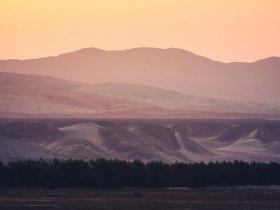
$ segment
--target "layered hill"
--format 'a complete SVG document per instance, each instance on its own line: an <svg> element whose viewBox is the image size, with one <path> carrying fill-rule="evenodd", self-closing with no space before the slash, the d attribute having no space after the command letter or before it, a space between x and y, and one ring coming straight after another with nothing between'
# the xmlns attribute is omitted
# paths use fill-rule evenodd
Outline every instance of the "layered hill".
<svg viewBox="0 0 280 210"><path fill-rule="evenodd" d="M280 89L279 83L280 73L279 69L280 63L280 58L276 57L268 58L251 63L236 62L230 63L225 63L212 60L181 49L169 48L170 49L147 48L138 48L126 50L107 51L94 48L88 48L60 55L54 57L50 57L26 60L4 60L0 61L0 71L22 73L46 75L89 84L113 82L114 83L129 83L160 87L166 89L198 96L220 98L231 100L260 102L272 105L274 109L279 109L280 97L279 93Z"/></svg>
<svg viewBox="0 0 280 210"><path fill-rule="evenodd" d="M38 117L42 118L51 117L71 117L94 118L160 118L223 118L274 117L278 117L279 113L268 106L256 103L249 103L194 96L149 86L119 83L106 83L91 85L46 76L6 73L1 72L0 75L0 117Z"/></svg>

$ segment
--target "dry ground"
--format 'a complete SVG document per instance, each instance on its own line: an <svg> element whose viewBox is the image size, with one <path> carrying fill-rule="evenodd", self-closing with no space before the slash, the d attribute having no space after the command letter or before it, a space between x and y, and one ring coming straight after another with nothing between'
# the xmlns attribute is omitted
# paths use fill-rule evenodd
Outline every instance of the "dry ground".
<svg viewBox="0 0 280 210"><path fill-rule="evenodd" d="M92 209L97 210L102 209L133 210L148 210L171 209L182 210L180 209L197 210L250 210L254 209L261 210L280 210L280 188L275 187L255 188L250 186L245 188L217 188L183 189L133 189L111 190L72 189L32 189L28 188L12 189L0 189L0 209L7 210L27 210L25 209L38 210L60 209L65 210L87 210ZM132 196L136 192L141 192L142 197Z"/></svg>

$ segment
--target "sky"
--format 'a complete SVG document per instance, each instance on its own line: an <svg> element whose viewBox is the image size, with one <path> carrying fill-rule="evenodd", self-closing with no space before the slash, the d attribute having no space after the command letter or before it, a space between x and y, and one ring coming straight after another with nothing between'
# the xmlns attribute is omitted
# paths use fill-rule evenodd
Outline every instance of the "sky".
<svg viewBox="0 0 280 210"><path fill-rule="evenodd" d="M171 47L182 48L195 53L216 60L228 62L233 61L250 61L272 56L280 56L280 0L274 0L0 0L0 59L18 58L22 59L42 57L55 55L88 47L94 47L109 50L116 50L140 47L152 47L167 48Z"/></svg>

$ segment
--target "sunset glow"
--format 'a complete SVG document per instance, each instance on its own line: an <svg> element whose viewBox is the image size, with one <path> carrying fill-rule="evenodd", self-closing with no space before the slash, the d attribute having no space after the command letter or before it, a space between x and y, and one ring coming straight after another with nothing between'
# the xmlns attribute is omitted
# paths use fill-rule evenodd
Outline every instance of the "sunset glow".
<svg viewBox="0 0 280 210"><path fill-rule="evenodd" d="M110 50L147 46L164 48L173 47L182 48L210 58L222 61L251 61L270 56L280 56L280 36L279 17L280 1L276 0L237 0L233 1L215 0L120 0L106 0L102 1L94 0L50 0L46 1L40 0L0 0L0 47L0 59L15 58L33 58L54 55L87 47L95 47Z"/></svg>

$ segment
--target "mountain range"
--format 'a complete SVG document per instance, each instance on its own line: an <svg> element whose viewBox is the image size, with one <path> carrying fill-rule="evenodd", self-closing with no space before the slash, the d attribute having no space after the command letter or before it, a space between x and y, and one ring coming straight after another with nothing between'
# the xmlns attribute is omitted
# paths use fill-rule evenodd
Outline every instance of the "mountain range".
<svg viewBox="0 0 280 210"><path fill-rule="evenodd" d="M8 72L45 75L78 82L91 84L102 83L129 83L157 87L182 93L202 97L218 98L235 101L265 103L270 105L277 106L280 102L280 86L279 84L280 72L279 68L280 62L280 57L272 57L256 61L251 63L239 62L235 62L227 63L215 61L192 53L185 50L174 48L165 49L151 48L139 48L124 50L107 51L94 48L86 48L80 50L52 57L24 60L0 60L0 72Z"/></svg>
<svg viewBox="0 0 280 210"><path fill-rule="evenodd" d="M280 77L280 58L273 57L250 63L235 62L225 63L214 61L181 49L140 48L118 51L106 51L93 48L89 48L52 57L24 60L0 60L0 160L51 158L80 158L87 159L101 157L109 159L121 159L132 160L136 158L146 161L157 160L169 162L232 160L239 159L249 161L279 161L280 141L280 124L278 120L280 116L280 86L278 81Z"/></svg>

